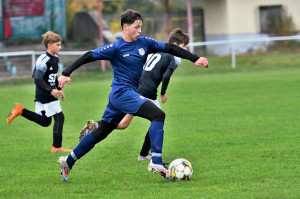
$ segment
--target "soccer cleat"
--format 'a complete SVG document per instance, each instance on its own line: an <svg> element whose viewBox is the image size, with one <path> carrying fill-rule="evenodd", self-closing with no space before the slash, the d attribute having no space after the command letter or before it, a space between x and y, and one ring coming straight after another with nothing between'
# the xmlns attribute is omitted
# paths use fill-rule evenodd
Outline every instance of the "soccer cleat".
<svg viewBox="0 0 300 199"><path fill-rule="evenodd" d="M93 131L97 128L98 128L98 123L93 121L94 120L88 120L85 125L84 128L80 131L79 138L79 143L83 137L87 134Z"/></svg>
<svg viewBox="0 0 300 199"><path fill-rule="evenodd" d="M11 123L13 119L22 114L22 110L25 108L21 105L23 104L17 103L14 107L12 111L11 111L7 120L7 124L10 124Z"/></svg>
<svg viewBox="0 0 300 199"><path fill-rule="evenodd" d="M68 156L62 156L58 158L58 164L60 165L61 169L61 175L62 179L66 182L68 182L68 174L70 170L69 165L68 167L67 160Z"/></svg>
<svg viewBox="0 0 300 199"><path fill-rule="evenodd" d="M139 155L138 157L138 161L151 160L152 156L152 154L149 154L146 156Z"/></svg>
<svg viewBox="0 0 300 199"><path fill-rule="evenodd" d="M168 168L164 165L166 164L159 165L161 164L155 164L151 161L153 160L151 160L148 166L148 169L150 172L162 174L160 175L167 179L170 179L169 172Z"/></svg>
<svg viewBox="0 0 300 199"><path fill-rule="evenodd" d="M57 148L53 146L51 150L51 153L60 152L72 152L72 150L68 149L66 149L62 147Z"/></svg>

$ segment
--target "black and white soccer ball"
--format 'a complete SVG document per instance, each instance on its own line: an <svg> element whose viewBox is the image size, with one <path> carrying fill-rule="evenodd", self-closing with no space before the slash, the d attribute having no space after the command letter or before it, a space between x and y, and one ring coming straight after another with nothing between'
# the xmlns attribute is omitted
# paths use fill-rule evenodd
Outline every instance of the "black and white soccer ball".
<svg viewBox="0 0 300 199"><path fill-rule="evenodd" d="M188 160L181 158L180 158L172 161L169 166L169 172L170 176L173 181L187 181L191 178L193 173L193 169L191 164Z"/></svg>

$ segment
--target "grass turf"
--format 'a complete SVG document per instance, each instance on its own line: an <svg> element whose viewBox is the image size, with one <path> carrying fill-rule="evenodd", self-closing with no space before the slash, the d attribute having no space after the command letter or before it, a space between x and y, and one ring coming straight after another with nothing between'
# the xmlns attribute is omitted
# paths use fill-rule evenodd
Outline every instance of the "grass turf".
<svg viewBox="0 0 300 199"><path fill-rule="evenodd" d="M153 175L147 171L147 162L137 162L137 157L145 134L150 123L142 118L135 118L128 129L114 132L76 163L70 174L68 183L64 183L60 178L56 158L64 154L51 154L52 134L52 127L43 128L20 117L15 119L10 125L6 124L7 115L15 102L21 102L27 109L34 110L34 83L30 80L0 84L1 101L0 124L1 135L0 148L0 177L1 181L0 198L168 198L299 198L300 145L299 132L299 120L300 96L299 92L300 60L299 55L287 54L288 55L248 56L238 58L237 69L231 70L229 57L210 58L210 69L199 69L184 61L174 74L167 92L169 99L162 107L167 115L165 124L164 161L169 162L177 158L186 158L193 164L194 174L189 182L170 182L157 175ZM87 119L100 120L108 100L112 75L110 71L106 73L93 73L74 75L72 84L65 87L66 102L61 102L65 118L63 146L73 148L77 145L79 132Z"/></svg>

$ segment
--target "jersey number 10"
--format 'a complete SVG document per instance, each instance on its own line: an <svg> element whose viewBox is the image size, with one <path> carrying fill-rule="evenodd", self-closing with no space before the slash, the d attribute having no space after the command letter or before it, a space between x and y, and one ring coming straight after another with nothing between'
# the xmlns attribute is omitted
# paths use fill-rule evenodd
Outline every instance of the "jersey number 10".
<svg viewBox="0 0 300 199"><path fill-rule="evenodd" d="M155 66L158 61L160 61L161 57L161 55L159 54L153 54L153 55L149 57L151 58L149 58L144 66L144 70L147 71L151 71Z"/></svg>

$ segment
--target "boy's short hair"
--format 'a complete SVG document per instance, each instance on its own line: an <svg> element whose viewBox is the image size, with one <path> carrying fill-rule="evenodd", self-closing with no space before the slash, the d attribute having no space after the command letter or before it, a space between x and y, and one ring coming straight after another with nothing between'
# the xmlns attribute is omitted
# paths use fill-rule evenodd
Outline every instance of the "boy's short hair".
<svg viewBox="0 0 300 199"><path fill-rule="evenodd" d="M46 49L48 48L48 44L51 43L61 42L62 40L61 36L51 31L47 31L46 33L42 35L43 40L42 42L46 48Z"/></svg>
<svg viewBox="0 0 300 199"><path fill-rule="evenodd" d="M183 43L186 47L189 43L190 39L188 35L181 30L183 29L177 28L173 30L172 30L169 35L169 39L168 42L171 43L177 43L175 44L179 45Z"/></svg>
<svg viewBox="0 0 300 199"><path fill-rule="evenodd" d="M129 9L125 10L127 11L122 12L120 16L121 16L121 26L123 30L123 25L125 24L129 24L129 25L133 24L136 20L140 20L143 21L143 19L141 13L135 10Z"/></svg>

